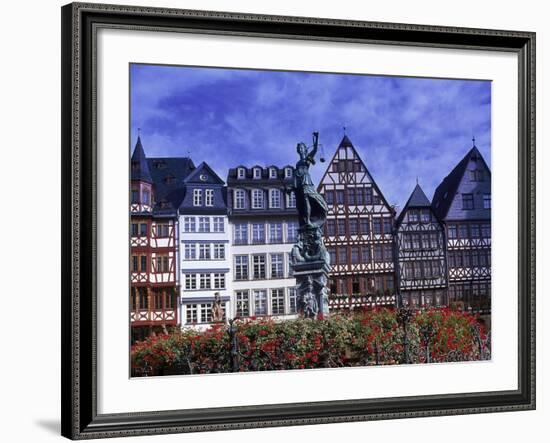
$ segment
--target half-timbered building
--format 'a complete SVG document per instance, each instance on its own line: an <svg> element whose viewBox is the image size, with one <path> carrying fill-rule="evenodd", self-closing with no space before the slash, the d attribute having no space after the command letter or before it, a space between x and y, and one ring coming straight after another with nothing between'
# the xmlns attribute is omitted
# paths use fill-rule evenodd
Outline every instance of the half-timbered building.
<svg viewBox="0 0 550 443"><path fill-rule="evenodd" d="M229 216L232 232L232 277L233 298L235 302L233 316L243 318L255 316L268 316L278 319L294 317L297 311L296 290L296 282L291 273L289 255L298 233L296 202L294 194L285 192L293 182L293 168L288 165L282 168L275 166L263 167L258 165L251 168L240 166L229 170L227 179Z"/></svg>
<svg viewBox="0 0 550 443"><path fill-rule="evenodd" d="M330 309L351 309L362 306L395 305L394 245L393 234L395 215L395 209L390 206L349 138L345 135L341 141L320 182L318 189L328 204L328 214L324 229L324 241L331 258L331 271L329 277L329 297Z"/></svg>
<svg viewBox="0 0 550 443"><path fill-rule="evenodd" d="M177 204L174 204L174 191L177 181L176 175L186 175L194 166L189 159L183 159L146 158L140 136L138 138L131 160L130 213L130 247L131 251L130 272L130 318L133 340L140 339L157 330L166 331L168 326L174 326L178 324L177 276L176 272L177 262Z"/></svg>
<svg viewBox="0 0 550 443"><path fill-rule="evenodd" d="M443 226L431 208L431 203L426 196L421 187L417 184L398 217L396 223L396 238L398 297L398 304L415 308L446 305L447 274L445 254L445 238Z"/></svg>
<svg viewBox="0 0 550 443"><path fill-rule="evenodd" d="M491 302L491 173L489 168L475 144L464 157L436 189L432 202L432 207L438 218L444 222L447 242L448 279L449 283L448 292L449 303L451 307L485 313L490 313Z"/></svg>

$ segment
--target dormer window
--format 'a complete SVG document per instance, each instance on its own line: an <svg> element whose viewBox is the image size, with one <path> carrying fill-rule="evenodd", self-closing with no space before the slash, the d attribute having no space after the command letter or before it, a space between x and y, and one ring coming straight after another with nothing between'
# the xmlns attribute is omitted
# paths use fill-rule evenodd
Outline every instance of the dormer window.
<svg viewBox="0 0 550 443"><path fill-rule="evenodd" d="M244 179L245 177L245 169L243 168L238 168L237 171L237 178L240 179Z"/></svg>
<svg viewBox="0 0 550 443"><path fill-rule="evenodd" d="M160 206L160 208L165 209L169 207L170 206L168 201L166 199L162 199L159 204Z"/></svg>
<svg viewBox="0 0 550 443"><path fill-rule="evenodd" d="M261 177L261 169L259 168L254 168L253 171L253 178L256 179L260 179Z"/></svg>
<svg viewBox="0 0 550 443"><path fill-rule="evenodd" d="M292 172L291 168L287 168L289 167L285 168L285 178L291 178L292 176Z"/></svg>
<svg viewBox="0 0 550 443"><path fill-rule="evenodd" d="M272 180L273 179L277 178L277 170L274 168L270 168L269 172L269 176Z"/></svg>
<svg viewBox="0 0 550 443"><path fill-rule="evenodd" d="M175 178L173 175L169 175L165 177L164 180L167 185L171 185L174 184L176 179Z"/></svg>
<svg viewBox="0 0 550 443"><path fill-rule="evenodd" d="M211 189L206 189L205 192L205 205L208 206L213 206L214 196L214 191Z"/></svg>
<svg viewBox="0 0 550 443"><path fill-rule="evenodd" d="M157 169L164 169L166 166L166 164L164 160L155 160L154 163L154 167Z"/></svg>

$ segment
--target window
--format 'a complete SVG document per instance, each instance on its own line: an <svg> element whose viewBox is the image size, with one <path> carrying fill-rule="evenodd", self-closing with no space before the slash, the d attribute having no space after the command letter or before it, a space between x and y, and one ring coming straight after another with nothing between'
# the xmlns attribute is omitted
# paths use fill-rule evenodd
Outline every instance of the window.
<svg viewBox="0 0 550 443"><path fill-rule="evenodd" d="M412 239L411 234L405 233L401 234L402 237L403 247L404 250L408 250L412 249Z"/></svg>
<svg viewBox="0 0 550 443"><path fill-rule="evenodd" d="M238 189L234 190L234 208L237 209L244 209L245 207L245 191L241 189Z"/></svg>
<svg viewBox="0 0 550 443"><path fill-rule="evenodd" d="M143 203L147 205L151 204L150 203L150 192L147 190L143 190Z"/></svg>
<svg viewBox="0 0 550 443"><path fill-rule="evenodd" d="M131 202L132 204L136 204L140 203L139 198L139 190L137 190L133 189L132 191L131 189Z"/></svg>
<svg viewBox="0 0 550 443"><path fill-rule="evenodd" d="M276 178L277 178L277 172L275 168L270 168L269 171L269 177L273 179Z"/></svg>
<svg viewBox="0 0 550 443"><path fill-rule="evenodd" d="M213 275L213 279L214 289L225 289L225 274L221 273L214 273Z"/></svg>
<svg viewBox="0 0 550 443"><path fill-rule="evenodd" d="M287 196L287 207L290 208L296 208L296 197L294 192L290 192Z"/></svg>
<svg viewBox="0 0 550 443"><path fill-rule="evenodd" d="M355 205L356 203L356 192L355 188L349 188L347 189L348 197L348 205Z"/></svg>
<svg viewBox="0 0 550 443"><path fill-rule="evenodd" d="M344 191L342 190L337 190L336 193L336 203L339 205L343 205L344 203Z"/></svg>
<svg viewBox="0 0 550 443"><path fill-rule="evenodd" d="M157 224L156 227L156 236L160 238L164 238L169 237L169 225L164 223L162 224Z"/></svg>
<svg viewBox="0 0 550 443"><path fill-rule="evenodd" d="M131 235L132 237L136 237L138 236L138 232L139 226L137 223L132 223L131 226Z"/></svg>
<svg viewBox="0 0 550 443"><path fill-rule="evenodd" d="M439 241L438 237L439 237L437 233L430 233L429 236L429 244L431 249L437 249L439 246Z"/></svg>
<svg viewBox="0 0 550 443"><path fill-rule="evenodd" d="M383 234L382 233L382 219L380 218L373 218L372 223L373 221L373 231L375 235Z"/></svg>
<svg viewBox="0 0 550 443"><path fill-rule="evenodd" d="M336 224L334 219L328 219L330 220L326 220L326 234L329 236L334 236L336 233Z"/></svg>
<svg viewBox="0 0 550 443"><path fill-rule="evenodd" d="M148 310L149 308L149 298L145 289L146 288L140 288L139 293L139 308L143 310Z"/></svg>
<svg viewBox="0 0 550 443"><path fill-rule="evenodd" d="M253 178L256 179L260 179L261 177L261 169L259 168L254 168L253 171Z"/></svg>
<svg viewBox="0 0 550 443"><path fill-rule="evenodd" d="M138 256L136 255L132 255L132 262L131 266L132 272L139 272L139 265Z"/></svg>
<svg viewBox="0 0 550 443"><path fill-rule="evenodd" d="M373 246L374 254L374 261L377 262L382 262L383 260L383 258L382 245L375 245Z"/></svg>
<svg viewBox="0 0 550 443"><path fill-rule="evenodd" d="M255 315L267 315L267 290L254 290L253 292Z"/></svg>
<svg viewBox="0 0 550 443"><path fill-rule="evenodd" d="M202 260L210 260L211 258L210 244L206 244L202 243L203 244L199 244L199 259Z"/></svg>
<svg viewBox="0 0 550 443"><path fill-rule="evenodd" d="M482 170L477 169L475 170L470 170L470 177L471 181L480 182L480 181L484 181L484 171Z"/></svg>
<svg viewBox="0 0 550 443"><path fill-rule="evenodd" d="M223 217L213 217L213 232L225 232L224 219Z"/></svg>
<svg viewBox="0 0 550 443"><path fill-rule="evenodd" d="M281 194L280 190L276 189L271 189L270 192L270 208L280 208L281 206Z"/></svg>
<svg viewBox="0 0 550 443"><path fill-rule="evenodd" d="M199 232L210 232L210 218L208 217L199 217Z"/></svg>
<svg viewBox="0 0 550 443"><path fill-rule="evenodd" d="M265 279L266 277L266 256L264 255L252 255L253 267L253 278L256 279Z"/></svg>
<svg viewBox="0 0 550 443"><path fill-rule="evenodd" d="M283 266L283 256L282 252L277 254L272 254L270 255L271 267L271 278L282 278L284 277Z"/></svg>
<svg viewBox="0 0 550 443"><path fill-rule="evenodd" d="M448 235L449 239L456 239L457 237L457 227L455 224L452 224L448 225Z"/></svg>
<svg viewBox="0 0 550 443"><path fill-rule="evenodd" d="M471 224L470 227L470 232L471 238L479 238L480 236L480 226L477 224Z"/></svg>
<svg viewBox="0 0 550 443"><path fill-rule="evenodd" d="M196 245L194 244L185 244L184 247L184 259L187 260L195 260L196 258Z"/></svg>
<svg viewBox="0 0 550 443"><path fill-rule="evenodd" d="M421 238L420 234L411 234L412 248L415 249L420 249L421 247L420 243L421 239Z"/></svg>
<svg viewBox="0 0 550 443"><path fill-rule="evenodd" d="M246 255L236 255L235 258L235 280L248 280L248 256Z"/></svg>
<svg viewBox="0 0 550 443"><path fill-rule="evenodd" d="M393 225L391 217L384 217L383 220L383 229L385 234L391 234Z"/></svg>
<svg viewBox="0 0 550 443"><path fill-rule="evenodd" d="M196 228L196 224L195 217L184 217L184 232L195 232Z"/></svg>
<svg viewBox="0 0 550 443"><path fill-rule="evenodd" d="M481 234L482 238L491 238L491 225L489 224L482 224L481 227Z"/></svg>
<svg viewBox="0 0 550 443"><path fill-rule="evenodd" d="M186 315L186 323L198 323L198 308L197 304L187 304L186 306L185 304L186 311L185 309Z"/></svg>
<svg viewBox="0 0 550 443"><path fill-rule="evenodd" d="M421 222L425 223L429 223L431 220L431 215L429 210L422 210L421 213Z"/></svg>
<svg viewBox="0 0 550 443"><path fill-rule="evenodd" d="M417 223L419 220L419 215L417 211L415 210L410 210L408 214L408 221L412 223Z"/></svg>
<svg viewBox="0 0 550 443"><path fill-rule="evenodd" d="M373 195L372 188L368 187L366 188L364 188L365 200L365 204L367 205L371 205L373 201Z"/></svg>
<svg viewBox="0 0 550 443"><path fill-rule="evenodd" d="M282 223L270 223L269 238L270 243L282 243Z"/></svg>
<svg viewBox="0 0 550 443"><path fill-rule="evenodd" d="M359 247L357 246L352 246L351 249L351 263L354 264L358 264L359 262Z"/></svg>
<svg viewBox="0 0 550 443"><path fill-rule="evenodd" d="M469 237L468 234L468 226L465 224L460 224L462 225L458 225L458 234L459 238L463 239L467 239Z"/></svg>
<svg viewBox="0 0 550 443"><path fill-rule="evenodd" d="M364 205L364 189L362 188L356 188L356 204L359 205Z"/></svg>
<svg viewBox="0 0 550 443"><path fill-rule="evenodd" d="M202 190L200 189L194 189L193 192L193 206L202 206Z"/></svg>
<svg viewBox="0 0 550 443"><path fill-rule="evenodd" d="M248 291L244 290L244 291L235 291L236 297L236 317L246 317L250 315L250 310L249 295Z"/></svg>
<svg viewBox="0 0 550 443"><path fill-rule="evenodd" d="M336 264L336 249L333 247L328 247L327 249L329 253L330 257L330 264L332 265Z"/></svg>
<svg viewBox="0 0 550 443"><path fill-rule="evenodd" d="M357 219L350 219L349 222L349 234L352 235L357 235L359 231L359 220Z"/></svg>
<svg viewBox="0 0 550 443"><path fill-rule="evenodd" d="M284 289L271 289L271 299L272 315L284 315L285 311L284 304Z"/></svg>
<svg viewBox="0 0 550 443"><path fill-rule="evenodd" d="M353 277L352 280L352 293L355 294L359 294L360 292L360 282L358 277Z"/></svg>
<svg viewBox="0 0 550 443"><path fill-rule="evenodd" d="M371 259L370 246L364 245L361 248L361 262L365 264L366 264L370 263Z"/></svg>
<svg viewBox="0 0 550 443"><path fill-rule="evenodd" d="M185 274L185 289L188 290L193 290L197 288L196 283L196 278L195 274Z"/></svg>
<svg viewBox="0 0 550 443"><path fill-rule="evenodd" d="M265 224L263 223L253 223L252 226L252 241L254 244L258 244L265 243Z"/></svg>
<svg viewBox="0 0 550 443"><path fill-rule="evenodd" d="M211 289L211 278L210 274L206 273L203 273L199 274L199 288L202 289Z"/></svg>
<svg viewBox="0 0 550 443"><path fill-rule="evenodd" d="M157 255L156 258L156 267L155 272L160 273L164 273L169 272L169 259L168 255Z"/></svg>
<svg viewBox="0 0 550 443"><path fill-rule="evenodd" d="M204 304L200 304L200 322L203 323L208 323L212 321L212 314L211 310L212 308L212 304L210 303L202 303Z"/></svg>
<svg viewBox="0 0 550 443"><path fill-rule="evenodd" d="M474 209L474 207L473 194L469 193L467 194L462 194L462 209L466 210L470 210Z"/></svg>
<svg viewBox="0 0 550 443"><path fill-rule="evenodd" d="M292 176L292 169L290 168L285 168L285 178L291 178Z"/></svg>
<svg viewBox="0 0 550 443"><path fill-rule="evenodd" d="M483 208L486 209L491 209L491 194L484 194L483 197Z"/></svg>
<svg viewBox="0 0 550 443"><path fill-rule="evenodd" d="M383 247L384 260L387 261L392 261L393 259L393 248L391 244L384 244Z"/></svg>
<svg viewBox="0 0 550 443"><path fill-rule="evenodd" d="M361 218L360 221L360 230L362 235L369 235L370 233L370 226L369 219L367 218Z"/></svg>
<svg viewBox="0 0 550 443"><path fill-rule="evenodd" d="M146 223L141 223L140 225L140 229L139 236L146 237L147 235L148 227Z"/></svg>
<svg viewBox="0 0 550 443"><path fill-rule="evenodd" d="M296 222L289 222L287 226L287 242L292 243L296 241L297 240L298 228L298 223Z"/></svg>
<svg viewBox="0 0 550 443"><path fill-rule="evenodd" d="M341 219L337 221L338 235L341 236L345 236L346 234L346 224L345 220Z"/></svg>
<svg viewBox="0 0 550 443"><path fill-rule="evenodd" d="M145 255L141 255L140 258L140 272L147 272L147 256Z"/></svg>
<svg viewBox="0 0 550 443"><path fill-rule="evenodd" d="M289 314L292 314L297 312L297 303L296 288L293 287L288 289L289 295Z"/></svg>
<svg viewBox="0 0 550 443"><path fill-rule="evenodd" d="M214 198L214 190L210 189L206 189L205 192L205 206L213 206Z"/></svg>
<svg viewBox="0 0 550 443"><path fill-rule="evenodd" d="M248 226L245 222L240 224L236 224L235 226L234 235L234 240L235 244L240 245L249 243L248 242Z"/></svg>
<svg viewBox="0 0 550 443"><path fill-rule="evenodd" d="M217 243L213 245L213 259L218 260L224 260L225 258L225 245L222 243Z"/></svg>
<svg viewBox="0 0 550 443"><path fill-rule="evenodd" d="M338 247L338 263L341 264L347 264L347 251L346 247Z"/></svg>
<svg viewBox="0 0 550 443"><path fill-rule="evenodd" d="M326 191L324 197L327 204L328 205L334 205L334 192L332 191Z"/></svg>
<svg viewBox="0 0 550 443"><path fill-rule="evenodd" d="M245 177L245 169L243 168L238 168L237 171L237 178L240 179L244 179Z"/></svg>
<svg viewBox="0 0 550 443"><path fill-rule="evenodd" d="M263 191L258 189L254 189L252 192L252 208L255 209L262 209L264 206L264 196Z"/></svg>

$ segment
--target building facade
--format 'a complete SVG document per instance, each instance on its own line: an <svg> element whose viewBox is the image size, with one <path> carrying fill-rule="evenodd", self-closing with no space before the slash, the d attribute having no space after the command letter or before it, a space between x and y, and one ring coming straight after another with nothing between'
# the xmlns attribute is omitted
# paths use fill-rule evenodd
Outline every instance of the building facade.
<svg viewBox="0 0 550 443"><path fill-rule="evenodd" d="M164 184L168 171L157 170L155 166L157 159L147 159L139 136L131 160L130 213L130 319L132 331L132 340L141 339L156 330L167 332L167 326L174 326L178 324L177 305L177 250L176 209L166 198L166 188Z"/></svg>
<svg viewBox="0 0 550 443"><path fill-rule="evenodd" d="M292 192L286 192L293 181L293 169L290 165L282 168L274 166L266 167L256 166L249 168L239 166L228 171L227 190L231 236L231 274L234 309L230 315L239 318L270 316L277 318L288 318L294 316L297 310L296 300L295 279L291 276L289 254L298 234L298 226L295 196Z"/></svg>
<svg viewBox="0 0 550 443"><path fill-rule="evenodd" d="M180 284L181 326L206 327L212 322L212 308L215 296L219 295L225 318L231 311L231 282L230 231L228 222L225 184L206 162L199 164L183 181L184 194L178 209L179 232Z"/></svg>
<svg viewBox="0 0 550 443"><path fill-rule="evenodd" d="M388 203L349 138L344 136L319 184L318 191L325 199L329 208L325 226L324 241L331 258L331 271L329 275L330 309L352 309L364 306L390 306L395 304L394 242L394 232L395 210Z"/></svg>
<svg viewBox="0 0 550 443"><path fill-rule="evenodd" d="M432 202L432 208L437 217L444 222L447 242L448 282L448 302L451 307L489 314L491 306L491 172L475 144L464 157L436 189Z"/></svg>
<svg viewBox="0 0 550 443"><path fill-rule="evenodd" d="M418 307L443 306L447 304L447 276L445 239L444 228L431 208L431 203L419 185L417 184L396 221L396 249L397 277L399 293L397 305L404 306Z"/></svg>

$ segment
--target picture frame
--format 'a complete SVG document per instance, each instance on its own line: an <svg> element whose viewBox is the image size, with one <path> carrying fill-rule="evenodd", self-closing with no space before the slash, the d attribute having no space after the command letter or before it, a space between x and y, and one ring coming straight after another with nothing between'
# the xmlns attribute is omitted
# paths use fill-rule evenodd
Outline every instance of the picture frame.
<svg viewBox="0 0 550 443"><path fill-rule="evenodd" d="M325 423L526 410L535 409L535 33L528 32L459 28L299 17L276 16L79 3L73 3L62 7L62 277L62 435L72 439L95 438ZM140 412L97 413L101 394L98 390L98 324L97 291L98 243L97 220L99 207L97 188L103 172L98 169L97 104L97 29L139 30L148 33L160 31L175 33L181 32L223 36L255 37L350 44L365 44L514 53L518 62L518 208L518 286L517 291L518 321L518 374L517 389L453 394L423 395L272 404L160 410Z"/></svg>

